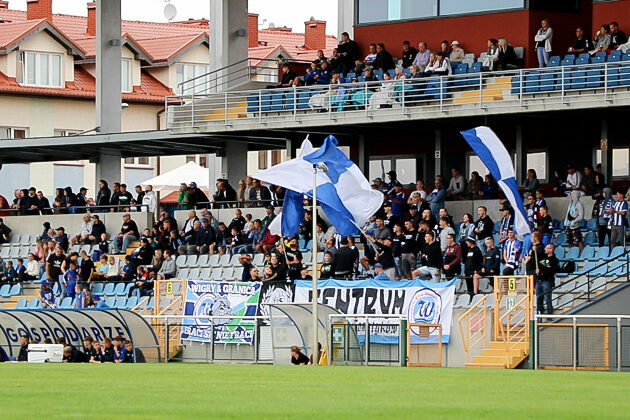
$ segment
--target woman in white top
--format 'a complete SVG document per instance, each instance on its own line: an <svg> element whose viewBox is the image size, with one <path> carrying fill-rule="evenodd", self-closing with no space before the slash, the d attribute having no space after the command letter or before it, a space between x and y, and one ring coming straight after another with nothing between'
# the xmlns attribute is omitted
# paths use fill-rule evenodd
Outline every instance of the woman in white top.
<svg viewBox="0 0 630 420"><path fill-rule="evenodd" d="M450 75L453 72L448 58L444 57L442 51L436 51L435 54L435 60L427 66L426 71L422 74L425 76Z"/></svg>
<svg viewBox="0 0 630 420"><path fill-rule="evenodd" d="M553 32L550 26L549 20L545 18L541 23L541 28L537 32L535 36L535 48L536 48L539 65L540 69L541 68L545 67L548 63L552 49L552 44Z"/></svg>
<svg viewBox="0 0 630 420"><path fill-rule="evenodd" d="M495 62L497 61L499 54L498 40L492 38L487 41L488 50L487 55L483 58L482 65L482 70L492 71L494 70Z"/></svg>
<svg viewBox="0 0 630 420"><path fill-rule="evenodd" d="M41 268L39 263L33 253L28 253L28 261L24 278L24 280L39 280L41 273Z"/></svg>

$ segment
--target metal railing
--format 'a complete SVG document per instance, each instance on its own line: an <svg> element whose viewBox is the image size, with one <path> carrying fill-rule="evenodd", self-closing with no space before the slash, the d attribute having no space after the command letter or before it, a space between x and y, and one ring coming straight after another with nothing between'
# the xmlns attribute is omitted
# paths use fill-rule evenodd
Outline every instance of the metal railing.
<svg viewBox="0 0 630 420"><path fill-rule="evenodd" d="M534 369L593 370L607 370L626 371L630 370L630 316L624 315L536 315L534 319L534 341ZM558 322L566 319L569 322Z"/></svg>
<svg viewBox="0 0 630 420"><path fill-rule="evenodd" d="M566 281L553 288L551 292L556 295L555 300L554 309L561 309L573 307L575 299L583 299L586 301L590 301L596 296L607 290L607 286L613 282L618 281L619 276L615 275L611 275L608 264L617 261L621 261L621 263L617 268L625 268L625 278L626 282L630 282L630 249L625 249L624 253L620 255L614 260L607 259L603 262L596 265L584 273L575 274ZM573 287L569 287L571 282L574 282ZM602 278L604 281L597 281ZM605 266L606 270L602 270Z"/></svg>
<svg viewBox="0 0 630 420"><path fill-rule="evenodd" d="M472 306L462 315L458 319L462 341L466 355L466 361L470 363L470 355L471 351L480 345L487 344L488 340L487 319L486 321L488 309L486 303L486 301L490 295L486 295Z"/></svg>
<svg viewBox="0 0 630 420"><path fill-rule="evenodd" d="M517 111L536 106L543 108L553 104L590 106L618 103L620 99L630 100L630 61L597 63L497 72L483 72L377 81L293 87L289 88L228 91L216 94L188 94L165 97L168 129L197 129L201 127L229 127L254 123L263 124L282 122L359 120L379 116L406 118L413 116L440 117L456 111Z"/></svg>
<svg viewBox="0 0 630 420"><path fill-rule="evenodd" d="M49 207L34 209L20 209L14 208L4 209L0 209L0 212L6 212L17 213L10 215L14 216L42 215L65 214L74 214L97 213L120 212L124 211L131 212L149 212L149 206L144 204L135 204L113 205L103 205L59 207ZM30 214L29 211L37 211L37 214Z"/></svg>

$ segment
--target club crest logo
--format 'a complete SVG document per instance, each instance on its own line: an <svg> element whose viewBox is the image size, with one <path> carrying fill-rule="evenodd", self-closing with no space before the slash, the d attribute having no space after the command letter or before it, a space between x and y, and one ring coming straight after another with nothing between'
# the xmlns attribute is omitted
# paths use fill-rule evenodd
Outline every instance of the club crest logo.
<svg viewBox="0 0 630 420"><path fill-rule="evenodd" d="M440 295L432 290L427 288L423 288L417 292L411 299L408 311L408 318L409 322L416 323L436 324L440 322L442 306L442 300Z"/></svg>
<svg viewBox="0 0 630 420"><path fill-rule="evenodd" d="M203 295L195 304L194 309L194 316L219 316L232 315L232 309L229 301L226 296L220 296L212 294ZM202 326L208 326L212 324L211 320L208 318L199 318L195 320L197 325ZM214 326L226 324L231 320L228 319L214 319Z"/></svg>

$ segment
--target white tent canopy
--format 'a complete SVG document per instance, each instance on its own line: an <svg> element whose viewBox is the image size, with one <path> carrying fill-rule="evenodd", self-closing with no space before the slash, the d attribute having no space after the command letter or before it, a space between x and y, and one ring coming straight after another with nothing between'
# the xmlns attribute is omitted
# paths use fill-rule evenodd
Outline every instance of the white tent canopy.
<svg viewBox="0 0 630 420"><path fill-rule="evenodd" d="M209 189L208 185L209 181L209 169L200 166L194 162L190 161L184 165L158 176L140 183L144 189L147 185L152 185L154 191L164 192L168 193L179 190L181 183L185 183L188 185L192 182L196 182L198 188L205 190Z"/></svg>

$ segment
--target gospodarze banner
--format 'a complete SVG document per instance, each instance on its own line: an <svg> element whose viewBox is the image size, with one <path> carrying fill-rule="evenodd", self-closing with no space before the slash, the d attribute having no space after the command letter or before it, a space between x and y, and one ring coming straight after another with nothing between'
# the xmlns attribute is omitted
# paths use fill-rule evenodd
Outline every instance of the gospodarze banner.
<svg viewBox="0 0 630 420"><path fill-rule="evenodd" d="M446 282L437 283L418 280L392 281L376 281L372 279L361 281L322 280L318 282L318 302L332 307L345 314L398 314L406 316L408 323L442 324L442 343L449 343L456 283L456 279ZM312 281L295 281L295 303L311 303L312 291ZM426 343L437 342L439 333L436 328L430 332L429 337L421 337L411 329L411 343ZM383 331L378 332L374 328L379 328L375 326L370 332L372 340L378 340L388 336L385 325ZM396 323L399 321L385 318L379 321L372 321L382 324ZM392 339L398 335L398 331L391 330Z"/></svg>
<svg viewBox="0 0 630 420"><path fill-rule="evenodd" d="M224 282L198 281L189 280L187 286L185 308L185 315L200 316L253 316L257 314L261 287L261 283ZM214 319L214 343L252 344L255 330L255 320L249 320L222 318ZM181 331L181 339L194 341L211 342L212 324L210 318L202 318L198 319L183 319Z"/></svg>

